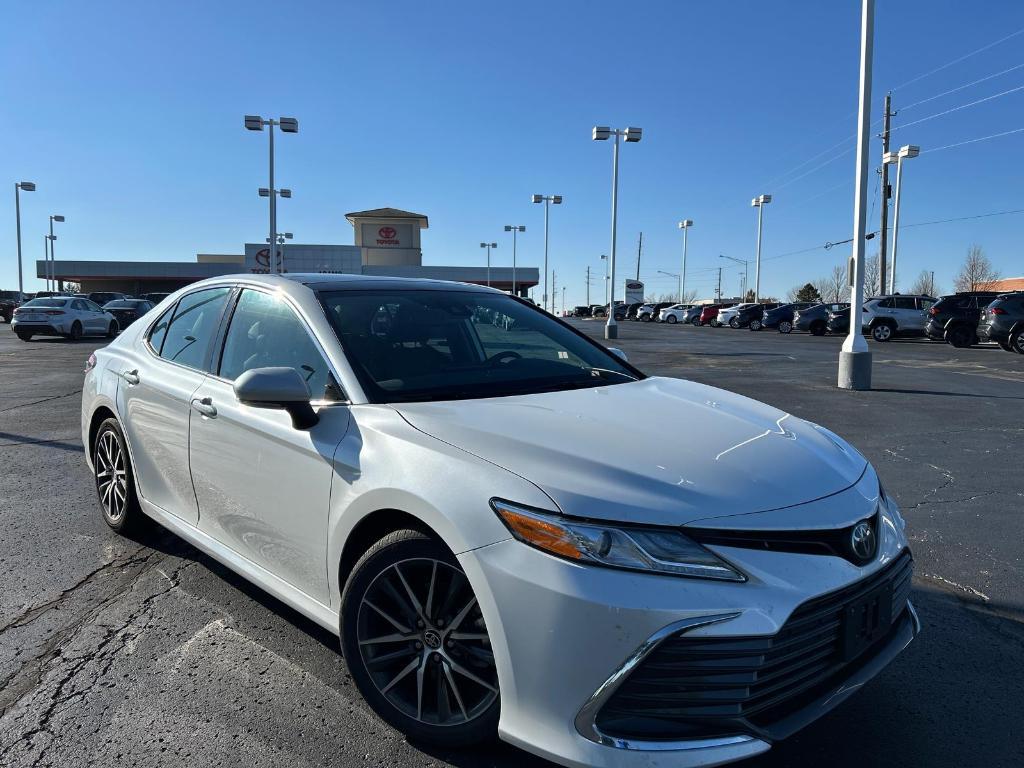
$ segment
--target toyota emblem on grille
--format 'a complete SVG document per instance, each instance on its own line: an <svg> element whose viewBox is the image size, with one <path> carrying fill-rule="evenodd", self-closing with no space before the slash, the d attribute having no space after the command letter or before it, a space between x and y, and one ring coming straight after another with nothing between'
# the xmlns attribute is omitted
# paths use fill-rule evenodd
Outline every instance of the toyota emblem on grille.
<svg viewBox="0 0 1024 768"><path fill-rule="evenodd" d="M875 532L869 521L862 521L854 526L851 532L850 543L851 550L856 557L862 561L866 561L872 558L875 554L876 542L876 537Z"/></svg>

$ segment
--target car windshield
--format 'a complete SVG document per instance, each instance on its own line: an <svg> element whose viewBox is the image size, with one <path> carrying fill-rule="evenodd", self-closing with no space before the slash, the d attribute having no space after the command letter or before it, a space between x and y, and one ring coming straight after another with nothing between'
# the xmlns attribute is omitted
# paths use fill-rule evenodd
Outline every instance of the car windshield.
<svg viewBox="0 0 1024 768"><path fill-rule="evenodd" d="M641 378L642 374L590 340L540 310L502 294L479 291L398 289L326 291L319 294L320 301L368 397L374 402L408 402L492 397L621 384Z"/></svg>
<svg viewBox="0 0 1024 768"><path fill-rule="evenodd" d="M67 299L49 298L39 298L26 302L23 306L27 308L31 307L46 308L57 308L66 307Z"/></svg>

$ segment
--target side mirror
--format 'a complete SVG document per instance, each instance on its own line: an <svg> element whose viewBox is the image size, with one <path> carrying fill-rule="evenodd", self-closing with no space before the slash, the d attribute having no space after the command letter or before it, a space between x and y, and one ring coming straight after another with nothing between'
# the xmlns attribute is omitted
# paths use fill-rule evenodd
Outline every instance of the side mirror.
<svg viewBox="0 0 1024 768"><path fill-rule="evenodd" d="M625 362L628 362L628 358L625 352L618 348L608 347L606 350L616 356Z"/></svg>
<svg viewBox="0 0 1024 768"><path fill-rule="evenodd" d="M284 409L291 415L293 426L297 429L309 429L318 423L318 417L310 404L311 394L306 382L294 368L282 367L267 367L248 370L236 379L232 389L240 402L252 406Z"/></svg>

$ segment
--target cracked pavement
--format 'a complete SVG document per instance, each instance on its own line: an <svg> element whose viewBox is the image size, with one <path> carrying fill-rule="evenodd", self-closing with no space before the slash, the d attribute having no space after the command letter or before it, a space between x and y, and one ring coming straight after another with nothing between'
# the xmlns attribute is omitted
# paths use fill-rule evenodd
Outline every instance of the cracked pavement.
<svg viewBox="0 0 1024 768"><path fill-rule="evenodd" d="M159 527L134 541L109 532L100 516L78 433L82 363L97 343L44 340L24 345L0 324L0 511L4 524L0 552L0 766L168 765L269 766L384 765L535 766L550 765L502 743L468 752L423 750L378 721L358 697L333 637ZM833 388L839 339L623 323L619 345L649 373L684 376L747 394L828 426L849 439L873 461L906 515L918 566L913 597L925 628L921 636L898 660L842 707L747 766L783 766L825 761L838 768L875 763L912 766L1021 765L1024 752L1015 737L1024 707L1024 563L1022 559L1024 489L1018 470L1024 426L1024 358L992 350L960 350L913 341L876 345L875 392L846 394ZM600 324L583 322L580 328L599 336Z"/></svg>

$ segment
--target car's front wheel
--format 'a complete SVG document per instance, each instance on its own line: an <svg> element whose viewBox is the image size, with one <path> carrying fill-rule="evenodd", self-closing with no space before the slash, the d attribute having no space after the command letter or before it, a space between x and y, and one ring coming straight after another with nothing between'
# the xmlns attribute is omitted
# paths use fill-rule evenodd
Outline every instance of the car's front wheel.
<svg viewBox="0 0 1024 768"><path fill-rule="evenodd" d="M109 338L113 338L117 335L118 331L118 323L115 321L111 321L108 327L106 337Z"/></svg>
<svg viewBox="0 0 1024 768"><path fill-rule="evenodd" d="M872 338L876 341L883 342L889 341L892 337L893 333L893 327L887 323L880 323L875 325L871 329Z"/></svg>
<svg viewBox="0 0 1024 768"><path fill-rule="evenodd" d="M19 331L15 333L21 341L25 342L29 342L33 338L33 334Z"/></svg>
<svg viewBox="0 0 1024 768"><path fill-rule="evenodd" d="M114 530L123 533L140 528L147 520L139 507L135 491L134 476L123 432L116 419L111 418L104 421L97 431L93 446L93 467L95 483L105 522Z"/></svg>
<svg viewBox="0 0 1024 768"><path fill-rule="evenodd" d="M1024 331L1018 331L1011 334L1009 338L1009 346L1012 351L1024 355Z"/></svg>
<svg viewBox="0 0 1024 768"><path fill-rule="evenodd" d="M83 335L83 331L81 323L77 320L72 323L68 338L73 341L79 341Z"/></svg>
<svg viewBox="0 0 1024 768"><path fill-rule="evenodd" d="M755 319L750 322L749 327L750 331L760 331L762 328L762 321Z"/></svg>
<svg viewBox="0 0 1024 768"><path fill-rule="evenodd" d="M674 315L669 315L665 318L665 322L669 323L670 324L674 324L678 321L676 316Z"/></svg>
<svg viewBox="0 0 1024 768"><path fill-rule="evenodd" d="M381 718L413 739L447 747L466 746L492 740L496 735L500 704L496 666L487 629L473 589L455 557L442 542L416 531L402 530L388 535L372 546L357 562L345 587L341 607L341 644L352 677L364 698Z"/></svg>
<svg viewBox="0 0 1024 768"><path fill-rule="evenodd" d="M737 318L734 317L729 320L729 326L734 329L738 329L739 327L739 322Z"/></svg>
<svg viewBox="0 0 1024 768"><path fill-rule="evenodd" d="M778 330L780 333L787 334L791 333L792 329L792 323L786 320L782 320L778 326Z"/></svg>

